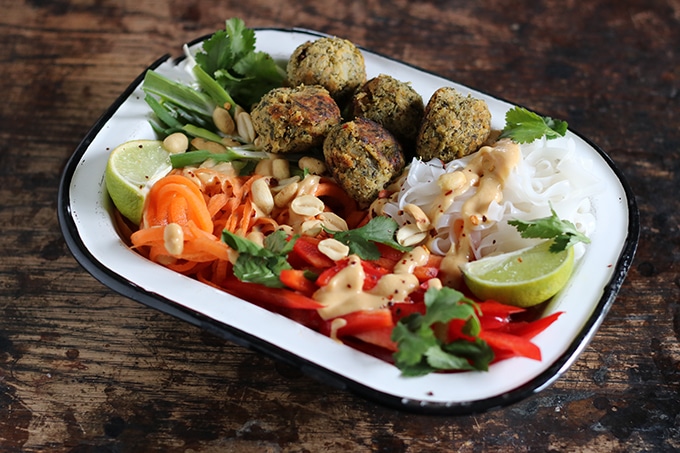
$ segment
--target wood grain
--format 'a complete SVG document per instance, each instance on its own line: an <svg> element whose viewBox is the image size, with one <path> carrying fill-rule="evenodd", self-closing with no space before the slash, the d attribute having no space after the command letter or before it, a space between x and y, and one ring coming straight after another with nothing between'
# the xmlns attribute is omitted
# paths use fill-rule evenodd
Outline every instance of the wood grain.
<svg viewBox="0 0 680 453"><path fill-rule="evenodd" d="M491 0L485 2L381 0L346 1L228 1L0 0L0 223L3 227L0 269L0 451L162 451L167 452L258 451L458 451L463 452L526 451L672 451L680 449L680 200L680 113L678 91L680 84L680 3L676 0L515 1ZM73 259L62 240L56 217L57 188L64 163L93 123L142 70L164 53L178 55L182 43L216 30L230 16L242 17L249 26L302 27L342 36L370 49L550 115L567 119L572 127L606 150L631 184L641 210L642 228L639 250L624 286L598 334L570 370L544 392L510 407L475 416L435 417L398 413L308 377L293 369L115 294L88 275Z"/></svg>

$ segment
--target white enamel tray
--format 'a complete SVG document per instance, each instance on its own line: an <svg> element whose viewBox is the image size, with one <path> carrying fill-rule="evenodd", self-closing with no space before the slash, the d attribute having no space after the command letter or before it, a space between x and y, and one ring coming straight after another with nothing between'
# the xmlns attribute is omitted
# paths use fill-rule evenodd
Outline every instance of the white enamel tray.
<svg viewBox="0 0 680 453"><path fill-rule="evenodd" d="M150 262L126 247L115 231L103 178L109 152L119 144L132 139L156 138L148 122L150 110L143 99L142 73L99 120L83 140L66 165L60 185L58 213L63 234L72 253L82 266L102 283L125 296L194 324L234 342L297 366L306 373L326 383L353 391L367 398L396 408L423 413L458 414L481 412L519 401L547 387L566 371L593 337L614 300L633 259L639 234L639 214L630 188L621 173L604 152L573 131L568 133L576 143L576 152L594 162L592 171L602 182L603 190L592 200L597 220L596 231L568 286L548 305L546 314L556 311L566 312L551 327L534 339L544 355L541 362L520 358L509 359L492 365L489 371L431 375L405 379L394 366L334 341L290 320ZM438 87L451 86L485 100L492 114L492 127L503 128L505 112L513 106L504 101L374 53L364 51L369 78L383 72L410 83L427 100ZM296 46L323 35L308 30L260 29L256 31L258 50L266 51L277 59L286 60ZM149 67L175 78L188 77L179 63L165 56Z"/></svg>

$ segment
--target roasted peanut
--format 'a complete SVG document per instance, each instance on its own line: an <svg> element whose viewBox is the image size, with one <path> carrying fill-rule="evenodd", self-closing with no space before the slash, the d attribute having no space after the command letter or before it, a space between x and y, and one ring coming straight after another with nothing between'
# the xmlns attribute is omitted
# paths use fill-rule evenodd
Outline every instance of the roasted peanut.
<svg viewBox="0 0 680 453"><path fill-rule="evenodd" d="M186 135L180 132L176 132L166 137L163 141L163 146L166 150L172 154L176 154L181 153L187 151L189 145L189 141Z"/></svg>
<svg viewBox="0 0 680 453"><path fill-rule="evenodd" d="M428 217L420 207L414 204L410 203L405 205L403 209L405 213L409 215L414 221L414 223L420 231L425 231L429 230L431 223Z"/></svg>
<svg viewBox="0 0 680 453"><path fill-rule="evenodd" d="M272 176L278 180L282 180L286 179L290 177L290 169L289 162L284 159L277 158L272 160Z"/></svg>
<svg viewBox="0 0 680 453"><path fill-rule="evenodd" d="M342 259L348 256L349 252L349 247L346 245L333 238L328 238L319 242L318 246L318 250L332 260L337 261Z"/></svg>
<svg viewBox="0 0 680 453"><path fill-rule="evenodd" d="M264 214L270 214L274 206L274 199L269 188L269 178L265 177L262 177L257 179L253 182L251 190L252 190L253 202Z"/></svg>
<svg viewBox="0 0 680 453"><path fill-rule="evenodd" d="M247 143L252 143L255 139L255 133L251 118L249 113L243 111L235 114L236 130L238 131L238 135Z"/></svg>
<svg viewBox="0 0 680 453"><path fill-rule="evenodd" d="M343 218L332 212L328 211L324 211L318 215L318 217L326 229L334 231L348 231L348 226L346 222Z"/></svg>
<svg viewBox="0 0 680 453"><path fill-rule="evenodd" d="M272 167L272 159L263 159L258 162L254 170L254 174L258 175L269 176L273 176Z"/></svg>
<svg viewBox="0 0 680 453"><path fill-rule="evenodd" d="M169 223L164 228L163 234L164 240L164 246L170 255L176 257L182 254L184 243L184 233L182 227L176 223Z"/></svg>
<svg viewBox="0 0 680 453"><path fill-rule="evenodd" d="M191 142L192 147L198 150L207 150L213 153L226 153L226 147L219 143L207 140L199 137L195 137Z"/></svg>
<svg viewBox="0 0 680 453"><path fill-rule="evenodd" d="M296 197L294 200L292 200L290 208L295 213L307 217L312 217L322 213L325 206L322 200L315 196L311 195L304 195Z"/></svg>
<svg viewBox="0 0 680 453"><path fill-rule="evenodd" d="M311 219L303 222L300 227L300 233L304 235L311 236L317 236L322 230L322 224L321 220L317 219Z"/></svg>
<svg viewBox="0 0 680 453"><path fill-rule="evenodd" d="M276 207L282 208L288 205L295 197L297 193L298 189L298 182L293 182L288 184L284 187L276 194L274 198L274 202Z"/></svg>
<svg viewBox="0 0 680 453"><path fill-rule="evenodd" d="M397 242L401 245L407 247L416 245L420 243L426 239L427 233L420 230L416 225L412 224L408 224L399 228L396 235Z"/></svg>
<svg viewBox="0 0 680 453"><path fill-rule="evenodd" d="M325 162L313 157L309 156L304 156L299 159L298 163L299 169L306 170L310 173L316 175L323 175L327 170Z"/></svg>
<svg viewBox="0 0 680 453"><path fill-rule="evenodd" d="M235 130L235 124L233 119L230 113L225 109L219 106L216 106L212 114L212 118L215 125L218 129L225 134L233 134Z"/></svg>

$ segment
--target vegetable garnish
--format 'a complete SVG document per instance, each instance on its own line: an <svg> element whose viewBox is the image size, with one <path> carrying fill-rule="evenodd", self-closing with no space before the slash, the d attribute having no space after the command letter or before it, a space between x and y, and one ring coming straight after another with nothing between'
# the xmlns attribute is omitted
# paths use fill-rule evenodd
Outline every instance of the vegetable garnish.
<svg viewBox="0 0 680 453"><path fill-rule="evenodd" d="M451 288L446 287L439 289L431 288L425 293L424 301L427 308L425 314L414 313L400 320L395 327L392 334L392 340L398 344L398 351L393 355L396 365L405 376L421 376L437 370L488 370L488 366L494 357L493 351L484 341L478 338L481 329L479 319L476 312L476 304L461 293ZM455 319L465 322L461 333L472 338L454 340L449 342L439 337L433 327L439 324L446 324Z"/></svg>
<svg viewBox="0 0 680 453"><path fill-rule="evenodd" d="M350 248L350 253L355 254L365 260L376 260L380 258L380 252L375 243L380 243L386 245L403 252L410 251L413 247L405 247L399 244L395 239L395 233L399 227L396 221L388 217L373 217L366 225L352 230L344 231L334 231L323 228L336 239Z"/></svg>
<svg viewBox="0 0 680 453"><path fill-rule="evenodd" d="M280 272L285 269L293 269L287 260L287 254L292 250L296 238L289 239L287 234L279 230L265 237L264 248L250 240L225 230L222 233L222 240L239 254L233 269L234 275L241 281L261 284L268 287L277 288L286 286L280 280Z"/></svg>
<svg viewBox="0 0 680 453"><path fill-rule="evenodd" d="M216 31L203 45L202 51L198 52L195 57L196 62L202 70L220 84L237 102L244 106L249 106L257 102L267 92L274 88L282 85L285 77L285 73L268 53L255 51L256 38L254 30L246 27L242 19L232 18L226 21L225 30Z"/></svg>
<svg viewBox="0 0 680 453"><path fill-rule="evenodd" d="M590 239L586 236L578 231L572 222L565 220L561 220L551 206L551 216L546 217L529 221L513 220L508 221L508 224L515 226L523 238L533 238L554 239L550 247L550 251L554 253L558 253L579 242L590 243Z"/></svg>
<svg viewBox="0 0 680 453"><path fill-rule="evenodd" d="M505 118L506 124L500 136L502 138L509 138L518 143L529 143L544 136L548 139L552 139L564 136L567 130L568 125L566 121L541 116L522 107L515 107L507 112Z"/></svg>

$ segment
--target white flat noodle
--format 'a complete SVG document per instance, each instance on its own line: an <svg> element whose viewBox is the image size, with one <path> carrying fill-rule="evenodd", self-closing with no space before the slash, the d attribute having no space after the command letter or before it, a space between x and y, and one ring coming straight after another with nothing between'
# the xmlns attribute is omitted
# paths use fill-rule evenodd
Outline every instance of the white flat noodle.
<svg viewBox="0 0 680 453"><path fill-rule="evenodd" d="M590 172L593 162L576 157L574 141L568 137L548 141L544 139L520 146L522 158L507 180L503 190L503 198L500 203L492 202L486 214L489 222L480 225L470 234L476 259L495 253L503 253L532 245L536 240L522 239L515 227L509 225L506 221L516 219L525 221L550 216L550 205L561 219L571 221L581 233L590 236L594 231L596 222L590 198L598 192L600 183ZM440 175L464 168L471 156L444 164L438 160L427 162L414 159L403 182L397 200L386 203L384 213L395 219L401 226L408 220L401 210L405 205L411 203L418 205L426 212L430 212L433 204L441 193L437 181ZM455 199L452 204L443 214L435 226L436 234L430 246L434 253L445 255L455 244L455 235L452 230L455 220L461 218L462 204L475 193L473 189ZM583 255L584 246L580 243L575 249L577 258Z"/></svg>

